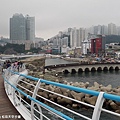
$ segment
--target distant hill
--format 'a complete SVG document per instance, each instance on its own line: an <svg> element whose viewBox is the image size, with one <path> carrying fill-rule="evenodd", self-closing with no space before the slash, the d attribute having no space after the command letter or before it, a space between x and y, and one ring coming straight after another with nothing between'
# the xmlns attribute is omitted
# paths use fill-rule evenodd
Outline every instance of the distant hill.
<svg viewBox="0 0 120 120"><path fill-rule="evenodd" d="M120 43L120 34L119 36L117 35L108 35L104 38L106 39L106 44L118 42L116 43Z"/></svg>
<svg viewBox="0 0 120 120"><path fill-rule="evenodd" d="M6 45L2 46L0 46L0 53L5 54L11 54L24 53L25 51L25 45L21 44L22 45L14 44L7 43Z"/></svg>

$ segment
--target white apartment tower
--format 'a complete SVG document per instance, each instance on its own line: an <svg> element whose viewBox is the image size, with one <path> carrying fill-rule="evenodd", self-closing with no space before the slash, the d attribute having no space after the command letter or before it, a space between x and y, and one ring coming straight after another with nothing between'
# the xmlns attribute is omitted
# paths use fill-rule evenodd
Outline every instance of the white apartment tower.
<svg viewBox="0 0 120 120"><path fill-rule="evenodd" d="M108 35L117 35L117 32L116 25L112 23L111 23L109 24L108 25Z"/></svg>
<svg viewBox="0 0 120 120"><path fill-rule="evenodd" d="M117 29L117 35L120 35L120 26L118 26Z"/></svg>
<svg viewBox="0 0 120 120"><path fill-rule="evenodd" d="M77 40L76 35L76 28L73 28L70 33L70 46L71 48L75 48L76 46L76 38Z"/></svg>
<svg viewBox="0 0 120 120"><path fill-rule="evenodd" d="M28 14L26 17L26 40L35 40L35 17L30 17Z"/></svg>
<svg viewBox="0 0 120 120"><path fill-rule="evenodd" d="M82 46L82 41L83 41L87 38L88 34L88 30L83 28L78 29L74 28L73 28L70 34L70 44L71 48L80 47Z"/></svg>
<svg viewBox="0 0 120 120"><path fill-rule="evenodd" d="M21 14L17 14L17 13L13 15L11 19L10 17L10 39L13 40L26 40L26 22L25 17Z"/></svg>
<svg viewBox="0 0 120 120"><path fill-rule="evenodd" d="M101 34L104 35L108 35L108 27L104 25L102 25L102 26L101 30L102 28Z"/></svg>
<svg viewBox="0 0 120 120"><path fill-rule="evenodd" d="M82 45L82 41L84 41L86 37L86 31L87 33L86 29L82 28L78 29L80 30L80 47Z"/></svg>
<svg viewBox="0 0 120 120"><path fill-rule="evenodd" d="M35 17L29 17L28 14L25 18L22 14L15 13L17 14L14 14L12 18L10 18L10 40L33 40L31 41L35 40Z"/></svg>

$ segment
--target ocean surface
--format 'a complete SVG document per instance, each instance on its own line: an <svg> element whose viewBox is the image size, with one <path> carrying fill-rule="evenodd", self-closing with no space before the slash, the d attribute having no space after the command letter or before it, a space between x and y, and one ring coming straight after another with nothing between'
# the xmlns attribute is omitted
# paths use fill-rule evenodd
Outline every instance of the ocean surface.
<svg viewBox="0 0 120 120"><path fill-rule="evenodd" d="M68 73L70 74L61 74L61 75L63 78L64 79L70 82L72 81L73 82L89 82L91 86L92 85L93 85L94 82L98 82L98 83L103 85L106 86L110 84L113 86L111 87L116 87L120 86L120 70L118 71L107 71L103 72L105 71L99 72L89 72L85 73L85 72L78 74L79 73L74 74ZM70 63L74 63L72 62L66 61L62 59L56 58L58 59L46 59L45 64L46 66L49 65L65 64Z"/></svg>
<svg viewBox="0 0 120 120"><path fill-rule="evenodd" d="M77 74L62 74L63 78L64 79L70 82L70 81L75 82L89 82L91 86L92 85L95 83L93 82L96 82L105 86L109 85L109 84L113 86L111 87L116 87L120 86L120 71L109 71L105 72L101 71L103 72L90 72L86 73L84 72L80 74L76 73Z"/></svg>

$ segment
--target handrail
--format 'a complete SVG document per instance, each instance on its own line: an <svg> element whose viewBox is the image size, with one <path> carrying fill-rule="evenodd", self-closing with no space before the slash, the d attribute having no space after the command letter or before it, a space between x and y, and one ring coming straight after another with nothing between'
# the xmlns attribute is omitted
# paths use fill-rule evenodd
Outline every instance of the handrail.
<svg viewBox="0 0 120 120"><path fill-rule="evenodd" d="M92 90L84 89L85 88L80 88L68 85L59 83L53 82L46 80L41 79L40 78L40 82L53 85L64 88L71 90L73 90L77 92L80 92L92 95L97 96L98 96L100 92ZM107 99L114 100L120 102L120 96L110 94L106 93L104 93L103 97ZM30 76L18 73L19 72L12 72L21 76L25 76L23 77L27 78L37 81L39 80L39 78L37 78Z"/></svg>
<svg viewBox="0 0 120 120"><path fill-rule="evenodd" d="M41 118L36 117L33 111L31 111L35 109L34 106L35 102L39 109L39 111L38 109L40 115L44 116L44 115L40 109L38 105L41 105L39 106L45 108L49 111L50 111L56 115L57 115L62 119L68 120L72 120L74 119L70 117L60 112L60 111L53 108L38 100L37 100L36 96L37 97L44 99L44 100L49 102L53 104L54 105L61 107L63 109L67 110L72 113L84 118L88 120L99 120L101 112L102 111L115 115L120 117L120 114L112 112L102 108L104 100L107 99L113 100L119 102L120 102L120 96L110 94L102 92L95 91L93 90L89 90L84 88L80 88L64 84L59 83L46 80L38 78L21 73L17 72L15 72L11 69L8 69L4 75L3 77L7 85L9 85L15 90L10 90L13 92L17 91L19 93L23 95L28 99L30 100L32 104L28 106L33 107L29 113L31 114L31 119L36 119L43 120L41 116ZM53 94L55 93L53 92L48 90L40 87L40 83L44 83L48 85L51 85L59 87L68 89L74 91L82 93L89 94L94 96L98 96L97 101L95 106L91 105L89 105L86 103L83 104L82 101L74 100L73 99L57 93L54 94L67 99L72 100L81 104L86 105L90 107L94 108L93 115L92 114L92 119L88 117L71 110L68 110L68 108L63 107L60 105L49 100L46 100L48 99L37 94L37 92L39 89ZM13 76L15 75L19 76L16 78L18 79L17 82L20 81L22 81L27 84L27 82L25 82L21 79L24 78L26 78L30 80L36 81L37 83L35 87L33 92L28 89L26 89L23 85L23 88L21 85L15 83L14 85L13 81L14 83L14 79L12 82L8 79L11 78L6 76L9 75ZM17 95L16 94L17 98L19 96L20 100L16 98L16 100L13 100L17 103L19 100L19 104L22 104L21 100L24 101L26 101L20 97L22 96ZM21 89L17 88L17 84L19 88L21 86ZM28 90L27 94L26 92L23 91L26 90ZM28 93L29 92L30 94L31 92L32 96L28 94ZM46 119L50 119L46 117ZM28 85L30 85L29 83ZM31 86L33 86L32 84ZM14 92L13 94L15 94Z"/></svg>
<svg viewBox="0 0 120 120"><path fill-rule="evenodd" d="M16 90L19 92L32 101L33 101L48 109L53 112L66 119L67 120L73 120L73 119L58 111L54 109L43 103L39 101L34 98L33 98L29 95L24 92L13 85L3 76L4 80L11 86Z"/></svg>

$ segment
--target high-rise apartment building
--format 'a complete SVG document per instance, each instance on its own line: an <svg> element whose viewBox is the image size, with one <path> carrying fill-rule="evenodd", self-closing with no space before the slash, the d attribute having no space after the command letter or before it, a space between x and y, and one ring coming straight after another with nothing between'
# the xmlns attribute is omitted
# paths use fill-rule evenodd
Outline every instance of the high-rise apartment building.
<svg viewBox="0 0 120 120"><path fill-rule="evenodd" d="M12 18L10 18L10 40L35 40L35 18L33 17L29 17L28 14L25 18L22 14L16 14L18 13L14 14Z"/></svg>
<svg viewBox="0 0 120 120"><path fill-rule="evenodd" d="M88 30L84 28L80 28L80 29L73 28L71 32L70 33L70 44L71 48L80 47L82 46L82 42L86 39L87 39L88 34Z"/></svg>
<svg viewBox="0 0 120 120"><path fill-rule="evenodd" d="M117 29L117 35L120 35L120 26L118 26Z"/></svg>
<svg viewBox="0 0 120 120"><path fill-rule="evenodd" d="M70 35L70 47L73 48L77 47L77 29L74 27L71 32Z"/></svg>
<svg viewBox="0 0 120 120"><path fill-rule="evenodd" d="M25 17L21 14L14 14L12 18L10 18L10 39L13 40L26 40L26 24Z"/></svg>
<svg viewBox="0 0 120 120"><path fill-rule="evenodd" d="M35 18L34 17L30 17L28 14L25 18L26 20L26 40L35 40Z"/></svg>
<svg viewBox="0 0 120 120"><path fill-rule="evenodd" d="M101 32L102 35L108 35L108 27L104 25L102 25Z"/></svg>
<svg viewBox="0 0 120 120"><path fill-rule="evenodd" d="M117 35L117 32L116 25L112 23L111 23L109 24L108 25L108 35Z"/></svg>

